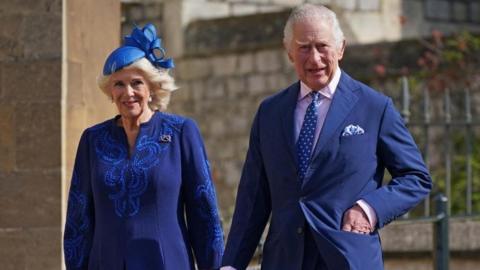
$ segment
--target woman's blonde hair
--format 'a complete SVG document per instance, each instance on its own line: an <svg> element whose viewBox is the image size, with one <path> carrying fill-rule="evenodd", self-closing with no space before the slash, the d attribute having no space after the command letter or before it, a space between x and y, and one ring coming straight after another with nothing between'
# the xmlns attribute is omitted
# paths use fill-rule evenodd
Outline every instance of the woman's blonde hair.
<svg viewBox="0 0 480 270"><path fill-rule="evenodd" d="M177 89L173 77L169 74L167 69L154 67L146 58L142 58L123 68L124 70L135 69L140 70L144 75L151 88L150 92L152 99L148 104L152 110L157 110L164 111L166 110L170 100L171 92ZM102 75L97 78L97 84L104 94L111 98L111 94L108 85L111 75Z"/></svg>

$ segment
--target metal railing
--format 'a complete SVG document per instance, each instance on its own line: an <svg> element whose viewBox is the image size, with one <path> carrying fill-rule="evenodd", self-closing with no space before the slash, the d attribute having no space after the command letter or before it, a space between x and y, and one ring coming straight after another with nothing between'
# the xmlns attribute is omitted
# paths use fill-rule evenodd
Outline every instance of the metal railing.
<svg viewBox="0 0 480 270"><path fill-rule="evenodd" d="M442 102L443 111L441 116L433 120L432 113L432 100L429 92L426 88L422 89L421 98L422 109L416 111L422 113L421 117L412 118L411 94L408 79L404 76L401 80L401 113L407 126L411 129L421 129L420 134L417 134L423 143L421 148L426 164L430 168L434 181L436 187L435 191L443 193L448 198L447 211L449 215L457 216L462 215L466 216L479 215L478 210L474 211L474 203L480 204L480 201L475 202L473 197L474 191L474 169L473 171L475 135L474 129L480 127L480 122L474 120L472 116L472 102L471 91L468 87L461 91L456 91L458 102L458 94L462 96L461 101L454 106L452 99L452 93L448 88L442 93L443 97L434 101L437 103ZM452 212L452 183L454 174L464 174L463 179L455 179L457 186L464 186L464 206L457 207L456 211ZM456 164L464 168L464 172L460 172L454 168L454 151L459 151L453 146L459 136L463 136L463 146L462 153L457 153L464 157L461 164ZM431 196L423 202L423 217L429 217L431 209ZM436 164L432 164L432 155L437 157ZM457 113L456 119L451 115L454 109ZM432 149L434 144L444 149ZM434 129L444 131L432 134ZM442 170L442 177L439 177L438 169ZM437 162L442 159L444 162ZM443 154L442 158L438 157Z"/></svg>

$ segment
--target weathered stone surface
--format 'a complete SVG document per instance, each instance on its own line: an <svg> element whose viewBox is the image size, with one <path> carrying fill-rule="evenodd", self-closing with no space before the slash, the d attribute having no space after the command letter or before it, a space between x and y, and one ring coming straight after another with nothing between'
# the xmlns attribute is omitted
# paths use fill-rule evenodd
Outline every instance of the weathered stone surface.
<svg viewBox="0 0 480 270"><path fill-rule="evenodd" d="M49 270L58 270L62 269L61 264L61 244L61 231L59 225L54 227L38 228L29 229L26 234L26 256L25 260L26 270L38 270L42 269Z"/></svg>
<svg viewBox="0 0 480 270"><path fill-rule="evenodd" d="M7 173L12 172L15 168L15 127L14 106L10 104L4 103L0 103L0 154L0 172L4 172Z"/></svg>
<svg viewBox="0 0 480 270"><path fill-rule="evenodd" d="M227 83L227 97L230 99L234 99L239 98L245 95L246 92L248 91L246 85L245 79L242 77L232 77L227 80L226 85Z"/></svg>
<svg viewBox="0 0 480 270"><path fill-rule="evenodd" d="M139 4L130 4L126 13L127 19L127 20L132 21L138 21L143 19L144 17L145 19L145 8L143 5Z"/></svg>
<svg viewBox="0 0 480 270"><path fill-rule="evenodd" d="M26 254L26 240L22 229L18 228L14 229L0 229L0 253L1 263L2 269L7 270L11 270L26 269L25 252Z"/></svg>
<svg viewBox="0 0 480 270"><path fill-rule="evenodd" d="M80 105L81 106L85 106L87 93L86 92L83 83L85 82L80 78L83 78L83 70L84 68L82 63L74 60L67 61L69 71L67 75L68 77L68 83L69 85L67 93L67 98L70 106Z"/></svg>
<svg viewBox="0 0 480 270"><path fill-rule="evenodd" d="M268 13L281 12L285 10L285 7L277 5L260 5L258 8L259 13Z"/></svg>
<svg viewBox="0 0 480 270"><path fill-rule="evenodd" d="M164 7L162 3L150 3L145 6L144 14L146 19L159 19L157 18L163 19L163 7ZM160 25L157 25L155 26L160 27Z"/></svg>
<svg viewBox="0 0 480 270"><path fill-rule="evenodd" d="M380 0L362 0L358 1L358 7L360 11L378 11L381 7L381 5Z"/></svg>
<svg viewBox="0 0 480 270"><path fill-rule="evenodd" d="M217 100L225 96L225 86L224 81L217 78L215 78L207 81L206 86L205 93L204 93L206 98L209 99L217 99Z"/></svg>
<svg viewBox="0 0 480 270"><path fill-rule="evenodd" d="M272 3L281 5L286 6L295 6L303 3L305 1L303 0L272 0Z"/></svg>
<svg viewBox="0 0 480 270"><path fill-rule="evenodd" d="M2 263L2 270L52 270L61 269L61 261L60 254L61 250L60 242L61 234L60 227L54 228L22 229L0 229L0 256Z"/></svg>
<svg viewBox="0 0 480 270"><path fill-rule="evenodd" d="M236 51L237 52L252 50L260 48L270 48L281 44L284 24L289 13L285 11L276 13L269 13L258 15L253 15L238 17L234 17L204 21L193 22L188 25L185 34L186 55L205 55L225 53Z"/></svg>
<svg viewBox="0 0 480 270"><path fill-rule="evenodd" d="M212 70L211 62L209 59L201 58L193 58L195 59L190 59L176 62L176 67L174 73L177 79L182 80L187 80L198 79L207 77L211 75L213 71Z"/></svg>
<svg viewBox="0 0 480 270"><path fill-rule="evenodd" d="M47 12L52 13L61 14L62 10L62 0L11 0L7 1L0 1L0 13L4 14L5 12L18 13L22 13L22 14L26 13L39 12L39 13L43 12Z"/></svg>
<svg viewBox="0 0 480 270"><path fill-rule="evenodd" d="M244 54L240 54L238 57L238 65L237 74L239 74L239 75L251 73L255 71L254 59L254 55L251 53L246 53Z"/></svg>
<svg viewBox="0 0 480 270"><path fill-rule="evenodd" d="M257 74L248 77L247 82L247 88L249 93L253 95L256 95L264 93L267 88L266 78L263 75Z"/></svg>
<svg viewBox="0 0 480 270"><path fill-rule="evenodd" d="M381 236L383 249L388 252L403 252L426 251L431 250L432 246L432 225L428 223L400 224L393 223L380 230Z"/></svg>
<svg viewBox="0 0 480 270"><path fill-rule="evenodd" d="M224 178L226 182L232 184L239 181L241 174L242 165L239 165L238 162L234 161L227 161L222 163L221 169L223 172Z"/></svg>
<svg viewBox="0 0 480 270"><path fill-rule="evenodd" d="M462 220L455 220L451 223L450 228L450 232L453 234L449 237L450 245L451 249L457 251L470 251L474 250L480 253L480 220L475 221L475 220L464 219ZM479 261L480 258L476 257Z"/></svg>
<svg viewBox="0 0 480 270"><path fill-rule="evenodd" d="M315 4L330 4L334 1L336 0L307 0L307 2Z"/></svg>
<svg viewBox="0 0 480 270"><path fill-rule="evenodd" d="M220 137L226 133L227 129L227 127L225 123L225 120L217 116L218 117L214 117L213 116L209 117L208 125L208 128L205 133L213 137Z"/></svg>
<svg viewBox="0 0 480 270"><path fill-rule="evenodd" d="M276 91L279 91L284 89L290 85L292 83L288 80L289 78L290 77L286 75L281 73L274 73L272 74L266 75L267 79L267 85L268 89Z"/></svg>
<svg viewBox="0 0 480 270"><path fill-rule="evenodd" d="M26 61L4 64L1 70L2 74L1 89L3 89L3 95L6 99L23 102L30 101L59 101L61 94L61 64L60 60L39 60L37 61Z"/></svg>
<svg viewBox="0 0 480 270"><path fill-rule="evenodd" d="M213 70L213 75L219 77L227 75L234 75L236 70L237 64L237 57L234 55L229 55L225 56L220 56L214 57L211 59L211 63Z"/></svg>
<svg viewBox="0 0 480 270"><path fill-rule="evenodd" d="M262 51L258 52L255 56L255 61L257 68L258 72L271 72L280 70L282 66L282 56L280 52L276 50L265 50L267 51Z"/></svg>
<svg viewBox="0 0 480 270"><path fill-rule="evenodd" d="M223 2L201 1L195 0L184 0L182 11L183 11L182 18L185 21L189 21L204 20L209 19L220 18L228 16L230 11L230 4Z"/></svg>
<svg viewBox="0 0 480 270"><path fill-rule="evenodd" d="M24 54L28 59L49 58L61 58L62 48L62 18L61 14L35 13L24 17L24 28L21 35L22 42L24 50Z"/></svg>
<svg viewBox="0 0 480 270"><path fill-rule="evenodd" d="M257 5L249 4L232 4L232 9L231 14L234 16L239 16L251 14L255 13L258 9L258 7Z"/></svg>
<svg viewBox="0 0 480 270"><path fill-rule="evenodd" d="M356 6L356 0L336 0L335 3L337 5L345 10L350 11L355 10Z"/></svg>
<svg viewBox="0 0 480 270"><path fill-rule="evenodd" d="M22 56L24 43L23 45L20 41L20 37L22 32L22 27L24 18L18 14L5 13L0 16L0 25L3 27L0 27L0 61L11 61Z"/></svg>
<svg viewBox="0 0 480 270"><path fill-rule="evenodd" d="M60 120L60 101L55 102L42 102L30 103L18 102L15 111L16 123L17 123L15 132L16 136L16 157L17 163L16 167L21 170L50 169L58 169L61 164L60 159L61 155Z"/></svg>
<svg viewBox="0 0 480 270"><path fill-rule="evenodd" d="M380 230L384 251L388 253L403 252L428 252L432 250L433 244L433 227L431 223L413 223L395 222ZM450 235L449 234L450 249L455 252L466 251L480 251L480 239L477 237L480 233L480 221L475 220L451 218L449 227Z"/></svg>
<svg viewBox="0 0 480 270"><path fill-rule="evenodd" d="M0 211L0 228L32 228L54 226L59 226L61 219L61 179L60 170L47 172L32 171L28 172L18 172L7 174L2 174L2 178L0 182L0 207L3 211ZM35 154L36 159L48 158L48 151Z"/></svg>

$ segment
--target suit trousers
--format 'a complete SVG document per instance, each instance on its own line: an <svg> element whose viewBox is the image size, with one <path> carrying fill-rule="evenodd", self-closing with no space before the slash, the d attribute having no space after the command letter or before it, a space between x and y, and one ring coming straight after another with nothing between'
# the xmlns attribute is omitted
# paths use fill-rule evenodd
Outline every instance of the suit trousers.
<svg viewBox="0 0 480 270"><path fill-rule="evenodd" d="M328 270L320 253L311 231L308 225L305 226L304 247L304 252L302 266L302 270Z"/></svg>

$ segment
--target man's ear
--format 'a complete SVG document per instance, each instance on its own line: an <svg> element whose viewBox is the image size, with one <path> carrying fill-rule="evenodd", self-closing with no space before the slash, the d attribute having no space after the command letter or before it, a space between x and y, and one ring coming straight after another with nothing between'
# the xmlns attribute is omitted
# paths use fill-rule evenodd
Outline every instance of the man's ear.
<svg viewBox="0 0 480 270"><path fill-rule="evenodd" d="M283 46L284 44L284 48L291 63L293 63L293 59L289 48L284 42Z"/></svg>
<svg viewBox="0 0 480 270"><path fill-rule="evenodd" d="M344 40L343 39L341 47L338 50L338 60L341 60L343 57L346 45L346 41Z"/></svg>
<svg viewBox="0 0 480 270"><path fill-rule="evenodd" d="M293 59L290 52L288 50L287 53L289 59L291 63L294 63Z"/></svg>

